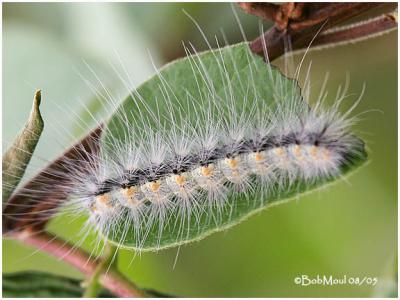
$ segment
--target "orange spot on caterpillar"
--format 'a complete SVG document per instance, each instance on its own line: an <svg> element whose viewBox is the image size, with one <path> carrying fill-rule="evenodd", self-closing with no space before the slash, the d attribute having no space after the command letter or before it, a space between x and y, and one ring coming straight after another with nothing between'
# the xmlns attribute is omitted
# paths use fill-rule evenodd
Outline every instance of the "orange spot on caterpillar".
<svg viewBox="0 0 400 300"><path fill-rule="evenodd" d="M202 175L208 177L212 175L214 168L214 167L211 163L210 165L201 167L201 171Z"/></svg>
<svg viewBox="0 0 400 300"><path fill-rule="evenodd" d="M149 185L151 190L154 192L158 191L161 185L159 181L153 181L155 182L151 182Z"/></svg>
<svg viewBox="0 0 400 300"><path fill-rule="evenodd" d="M137 194L138 190L137 188L132 186L133 187L126 188L121 190L122 195L125 197L126 197L127 201L130 205L135 205L139 204L140 201L135 198L135 194Z"/></svg>
<svg viewBox="0 0 400 300"><path fill-rule="evenodd" d="M185 176L181 175L177 175L175 178L176 183L181 186L183 186L185 184L186 178Z"/></svg>
<svg viewBox="0 0 400 300"><path fill-rule="evenodd" d="M260 161L264 159L264 157L262 153L258 152L257 151L254 155L254 158L256 161Z"/></svg>
<svg viewBox="0 0 400 300"><path fill-rule="evenodd" d="M309 153L312 157L316 157L317 155L318 150L316 146L311 146L310 150L309 148Z"/></svg>
<svg viewBox="0 0 400 300"><path fill-rule="evenodd" d="M235 158L228 158L230 159L226 159L226 161L228 165L231 169L236 169L238 164L237 159Z"/></svg>
<svg viewBox="0 0 400 300"><path fill-rule="evenodd" d="M300 157L301 155L301 147L299 145L295 145L293 151L295 156Z"/></svg>
<svg viewBox="0 0 400 300"><path fill-rule="evenodd" d="M121 190L121 192L125 197L129 198L133 196L137 193L137 188L136 188L132 186L133 187L126 188Z"/></svg>
<svg viewBox="0 0 400 300"><path fill-rule="evenodd" d="M279 147L275 149L275 153L279 156L283 156L284 154L284 149L280 147Z"/></svg>
<svg viewBox="0 0 400 300"><path fill-rule="evenodd" d="M96 197L96 201L102 205L106 206L107 207L111 207L110 203L109 202L110 198L109 194L101 194L103 195L99 195Z"/></svg>

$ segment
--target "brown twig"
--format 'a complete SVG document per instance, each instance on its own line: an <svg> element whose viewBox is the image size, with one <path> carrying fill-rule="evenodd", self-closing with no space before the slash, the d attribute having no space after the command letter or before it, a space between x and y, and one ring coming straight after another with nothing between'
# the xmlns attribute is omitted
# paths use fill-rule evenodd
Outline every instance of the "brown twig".
<svg viewBox="0 0 400 300"><path fill-rule="evenodd" d="M285 44L287 40L291 41L292 50L301 49L307 47L318 32L322 29L321 34L332 27L337 26L372 9L381 8L393 9L394 3L295 3L283 3L274 17L275 25L263 35L250 43L250 47L254 53L264 56L264 51L268 52L268 57L271 61L279 57L285 53ZM253 6L249 3L246 7L252 7L252 9L245 9L245 11L258 16L262 13L259 12L261 6ZM386 29L383 27L374 27L377 31ZM367 35L367 31L363 31L363 34Z"/></svg>
<svg viewBox="0 0 400 300"><path fill-rule="evenodd" d="M100 262L98 259L93 259L84 251L76 248L72 245L46 232L37 232L23 231L14 233L9 237L11 237L20 241L27 245L33 246L45 252L70 264L88 277L92 275L95 271ZM101 274L100 279L101 284L117 296L122 297L147 297L146 293L141 290L137 287L123 275L113 268L111 268L105 273Z"/></svg>
<svg viewBox="0 0 400 300"><path fill-rule="evenodd" d="M392 14L385 14L381 16L365 21L363 21L339 27L335 27L320 34L313 42L313 47L322 46L327 46L341 44L358 41L365 39L371 38L377 35L388 33L397 28L397 19L392 12Z"/></svg>

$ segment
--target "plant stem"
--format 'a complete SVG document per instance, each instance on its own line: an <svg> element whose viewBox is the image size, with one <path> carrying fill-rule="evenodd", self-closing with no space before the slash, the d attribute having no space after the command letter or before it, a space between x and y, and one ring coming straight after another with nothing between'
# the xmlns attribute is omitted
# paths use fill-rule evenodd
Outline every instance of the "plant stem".
<svg viewBox="0 0 400 300"><path fill-rule="evenodd" d="M93 298L97 297L102 287L99 281L100 277L103 273L107 273L107 270L113 267L113 261L116 255L117 247L110 243L105 244L105 251L102 259L91 276L86 283L86 288L83 297L88 298Z"/></svg>
<svg viewBox="0 0 400 300"><path fill-rule="evenodd" d="M347 25L333 28L325 31L315 38L312 47L319 47L334 46L340 44L344 44L348 43L362 40L370 38L390 32L393 30L397 29L397 12L395 11L390 13L379 16L378 17L363 21L354 23Z"/></svg>
<svg viewBox="0 0 400 300"><path fill-rule="evenodd" d="M25 230L21 232L17 232L7 235L28 245L34 246L42 251L47 253L68 263L83 273L87 276L92 278L93 282L99 282L117 296L122 297L147 297L147 294L130 281L122 274L111 265L107 273L103 272L104 268L99 266L103 263L107 266L106 262L91 258L89 254L82 250L75 247L71 244L47 232L34 232ZM112 255L108 256L112 261ZM95 287L92 288L95 292Z"/></svg>
<svg viewBox="0 0 400 300"><path fill-rule="evenodd" d="M331 34L323 36L324 32L329 29L342 24L347 21L360 16L365 13L378 9L392 11L396 5L393 3L372 3L368 2L348 3L315 3L290 2L279 5L279 8L273 8L249 3L241 6L246 12L268 20L273 19L275 24L265 33L251 42L250 47L253 52L266 58L271 61L283 55L288 50L284 47L287 41L290 38L292 50L303 49L314 45L318 39L317 32L321 36L319 44L327 43L331 41L337 43L363 38L384 32L393 27L397 27L397 21L390 16L380 19L376 22L366 23L362 26L345 31L331 31ZM315 38L313 45L309 45L314 38ZM265 57L267 53L269 57Z"/></svg>

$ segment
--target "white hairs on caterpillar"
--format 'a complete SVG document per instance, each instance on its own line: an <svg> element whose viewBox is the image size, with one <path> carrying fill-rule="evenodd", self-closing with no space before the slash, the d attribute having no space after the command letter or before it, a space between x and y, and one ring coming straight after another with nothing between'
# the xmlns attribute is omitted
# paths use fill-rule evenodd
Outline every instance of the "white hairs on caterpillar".
<svg viewBox="0 0 400 300"><path fill-rule="evenodd" d="M222 47L214 51L198 54L192 45L185 47L188 56L175 64L190 66L191 75L169 72L168 66L157 72L157 79L144 88L131 89L128 100L121 105L110 96L106 102L115 112L109 122L101 125L103 129L100 153L86 153L87 159L70 159L63 166L69 170L69 181L61 186L54 180L42 183L41 192L27 190L23 192L38 200L47 191L58 189L69 198L56 209L76 216L83 213L88 216L83 233L87 234L87 227L94 228L103 236L122 246L129 246L138 250L157 249L163 248L165 239L172 245L180 244L208 233L208 229L218 230L243 217L250 211L265 207L272 198L285 198L305 191L304 186L313 187L319 183L341 177L357 158L365 156L364 143L350 131L357 118L351 114L361 97L344 114L340 113L339 108L346 96L347 88L338 91L334 104L329 107L324 103L326 95L323 90L313 107L308 103L310 83L307 79L302 95L295 80L287 78L272 66L251 52L245 42L236 46ZM55 173L53 177L64 175Z"/></svg>

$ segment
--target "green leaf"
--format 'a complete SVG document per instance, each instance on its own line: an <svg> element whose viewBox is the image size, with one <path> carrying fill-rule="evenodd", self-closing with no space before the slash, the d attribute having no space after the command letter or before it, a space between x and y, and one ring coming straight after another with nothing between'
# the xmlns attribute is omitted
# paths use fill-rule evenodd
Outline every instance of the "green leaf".
<svg viewBox="0 0 400 300"><path fill-rule="evenodd" d="M84 291L79 280L42 272L27 271L25 272L20 272L3 275L3 297L24 297L41 298L50 297L59 298L63 297L67 298L76 298L81 297ZM99 297L114 297L111 293L104 289L100 292Z"/></svg>
<svg viewBox="0 0 400 300"><path fill-rule="evenodd" d="M39 89L35 94L32 109L28 120L24 128L15 139L12 145L3 156L2 162L3 166L2 172L3 180L2 184L3 190L2 198L4 203L12 193L20 181L30 160L43 130L44 125L39 108L41 100L41 92Z"/></svg>
<svg viewBox="0 0 400 300"><path fill-rule="evenodd" d="M218 101L226 101L226 81L230 82L235 101L246 110L257 99L273 107L278 101L303 101L297 82L284 76L279 70L266 64L261 58L253 54L245 43L205 52L173 62L159 71L164 82L156 75L136 89L139 95L146 101L145 105L128 97L112 117L109 122L103 138L103 150L107 153L115 153L117 147L115 141L119 140L123 141L126 134L140 129L137 124L143 118L152 118L146 110L146 105L151 111L159 112L159 116L168 115L169 110L177 108L187 112L192 109L185 99L196 99L199 106L203 105L202 101L207 91L207 86L204 80L205 76L212 82ZM260 210L285 201L299 194L326 184L337 178L327 178L318 182L306 184L300 181L283 189L273 189L268 196L262 195L262 191L256 190L248 197L238 193L229 197L221 216L221 223L210 222L207 209L200 213L198 226L196 217L191 218L190 230L183 235L178 226L182 220L175 214L168 216L168 222L159 241L157 222L153 225L141 247L144 251L170 247L200 239L216 231L222 230L234 225ZM136 243L133 225L126 230L127 225L121 217L121 224L117 225L118 229L109 233L108 239L125 247L134 248ZM364 143L360 142L360 157L353 157L350 164L342 166L342 175L366 159L366 154L363 148ZM177 112L176 119L183 118L192 125L196 123L198 116L193 113L182 116ZM174 95L169 98L170 105L165 105L166 91ZM230 80L225 79L227 73ZM163 124L167 129L169 124ZM158 126L155 121L153 126ZM195 68L199 66L200 70Z"/></svg>

